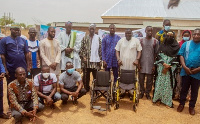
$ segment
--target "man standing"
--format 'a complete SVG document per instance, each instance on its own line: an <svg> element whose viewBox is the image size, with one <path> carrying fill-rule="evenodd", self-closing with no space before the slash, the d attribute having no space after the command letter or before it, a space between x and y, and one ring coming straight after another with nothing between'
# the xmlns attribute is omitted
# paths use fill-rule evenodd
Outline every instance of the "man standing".
<svg viewBox="0 0 200 124"><path fill-rule="evenodd" d="M41 65L39 51L39 42L40 41L36 40L36 35L37 33L35 28L30 28L28 33L29 35L29 40L26 41L28 45L29 55L29 65L31 72L30 78L32 79L32 75L35 69L40 68Z"/></svg>
<svg viewBox="0 0 200 124"><path fill-rule="evenodd" d="M185 103L189 88L191 87L191 98L189 102L189 112L191 115L195 115L195 110L194 110L198 95L198 93L200 82L200 55L199 57L200 49L200 29L195 29L193 35L193 40L188 41L183 44L178 54L179 56L180 54L180 61L182 65L182 69L180 74L182 77L182 87L180 95L180 103L177 109L178 112L182 112L184 108Z"/></svg>
<svg viewBox="0 0 200 124"><path fill-rule="evenodd" d="M82 96L86 94L86 91L83 87L82 89L83 85L83 84L80 73L76 71L75 70L72 63L71 62L67 62L66 65L66 71L61 74L59 78L59 84L61 92L61 98L63 102L63 104L66 104L70 94L72 97L73 103L76 104L77 104L77 99L82 97ZM76 85L78 82L78 86Z"/></svg>
<svg viewBox="0 0 200 124"><path fill-rule="evenodd" d="M114 24L112 24L109 26L110 34L107 35L103 38L102 43L102 57L103 65L106 71L110 71L110 69L112 69L114 77L114 82L116 82L118 77L118 65L116 56L115 47L117 43L120 39L120 36L116 35L115 32L116 28Z"/></svg>
<svg viewBox="0 0 200 124"><path fill-rule="evenodd" d="M42 65L48 65L50 68L50 73L53 73L57 75L58 76L60 72L60 66L59 62L60 64L61 53L60 49L59 40L58 42L55 38L54 40L55 34L55 29L53 27L49 27L48 30L48 37L41 41L40 46L40 55L42 59Z"/></svg>
<svg viewBox="0 0 200 124"><path fill-rule="evenodd" d="M88 92L90 89L89 83L90 81L90 73L91 71L93 75L93 79L96 79L96 74L98 69L99 71L101 64L100 65L101 57L101 41L99 36L95 34L96 25L95 24L91 24L89 28L89 35L88 35L84 38L82 42L81 47L80 55L82 64L83 72L83 79L84 87Z"/></svg>
<svg viewBox="0 0 200 124"><path fill-rule="evenodd" d="M151 99L150 95L151 89L152 91L153 78L153 74L155 70L154 64L157 51L158 51L159 45L159 41L158 43L157 39L153 38L152 35L153 30L152 26L147 26L145 30L146 34L146 37L140 39L141 47L142 45L142 50L139 69L139 74L140 92L140 98L143 98L145 92L146 96L146 98L150 100ZM145 91L144 84L145 76L147 76L146 85L146 89Z"/></svg>
<svg viewBox="0 0 200 124"><path fill-rule="evenodd" d="M140 42L137 38L132 37L132 30L130 29L126 29L125 33L125 37L120 40L119 41L116 46L115 48L116 50L116 55L119 67L120 66L121 66L120 69L127 70L136 70L136 66L139 64L139 60L141 56L141 52L142 48ZM132 99L133 93L134 84L128 84L120 83L119 87L123 88L122 89L121 92L122 97L125 92L124 88L125 89L129 89L129 92L131 96L130 99ZM134 76L133 78L135 78Z"/></svg>
<svg viewBox="0 0 200 124"><path fill-rule="evenodd" d="M72 23L69 21L65 23L66 32L60 32L60 33L57 38L60 43L61 53L61 70L65 70L66 62L71 61L73 64L75 69L79 69L81 68L81 64L80 60L79 53L81 46L81 40L79 40L76 32L72 31L71 32L72 27Z"/></svg>
<svg viewBox="0 0 200 124"><path fill-rule="evenodd" d="M54 108L54 103L59 100L61 99L61 97L60 93L56 92L57 90L57 78L55 74L54 73L50 73L50 68L46 65L44 65L41 70L41 73L40 73L34 77L34 84L37 90L37 93L40 99L39 98L39 102L43 104L44 106L44 100L46 100L46 102L53 110Z"/></svg>
<svg viewBox="0 0 200 124"><path fill-rule="evenodd" d="M11 27L10 32L11 30L11 36L6 37L1 40L0 45L0 52L2 59L2 61L4 65L6 73L6 77L8 85L11 81L15 80L15 72L16 68L21 67L23 67L26 71L30 72L29 67L29 63L28 59L29 59L28 51L28 47L26 41L22 38L19 35L20 30L19 27Z"/></svg>
<svg viewBox="0 0 200 124"><path fill-rule="evenodd" d="M157 32L155 37L159 42L159 44L162 44L165 38L168 31L170 30L171 26L171 21L167 19L166 18L163 22L163 27L164 29L158 32Z"/></svg>
<svg viewBox="0 0 200 124"><path fill-rule="evenodd" d="M15 123L17 124L21 124L22 122L22 118L23 116L28 117L30 118L31 119L29 120L34 122L36 118L36 114L37 110L41 111L42 110L44 106L42 104L38 104L38 99L37 92L31 80L26 79L26 71L22 67L18 67L15 72L16 80L12 81L8 86L8 90L9 98L11 105L12 115L15 119Z"/></svg>

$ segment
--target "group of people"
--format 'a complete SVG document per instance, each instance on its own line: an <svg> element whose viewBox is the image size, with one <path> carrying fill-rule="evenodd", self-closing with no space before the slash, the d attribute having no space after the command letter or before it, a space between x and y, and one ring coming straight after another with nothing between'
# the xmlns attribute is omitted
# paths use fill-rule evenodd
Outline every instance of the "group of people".
<svg viewBox="0 0 200 124"><path fill-rule="evenodd" d="M8 86L8 101L12 115L15 119L16 123L20 123L23 116L29 117L33 121L35 120L36 112L41 111L44 107L45 103L54 109L54 103L61 99L63 104L66 104L70 96L74 104L77 104L77 99L86 94L90 89L90 73L92 72L94 80L96 78L96 74L103 66L107 72L112 70L114 78L114 83L117 81L119 70L133 70L138 72L140 87L140 98L142 99L145 93L147 99L151 100L158 105L161 103L165 104L168 108L173 107L173 98L175 89L179 87L180 104L177 109L178 113L182 111L184 107L189 88L191 87L191 97L189 107L189 113L192 115L196 114L194 109L197 99L200 80L200 57L198 53L200 52L200 29L195 29L193 34L188 30L183 32L183 40L178 43L174 32L170 30L171 23L170 20L164 20L163 25L164 29L158 32L154 39L153 34L153 26L147 26L145 30L146 37L138 38L133 37L132 30L130 29L125 29L125 38L120 38L115 32L117 27L113 24L109 25L109 29L110 33L101 40L99 35L95 34L96 24L91 24L88 29L90 33L80 40L77 33L72 30L72 22L66 22L65 25L66 31L59 34L57 38L55 38L55 30L52 26L48 28L48 37L40 41L36 40L36 35L37 33L35 28L30 28L28 33L30 39L26 40L20 36L20 27L11 27L11 35L2 39L0 42L0 52L1 56L0 61L0 84L0 96L0 118L9 118L8 114L3 113L3 83L2 81L5 75ZM132 99L134 84L126 84L120 83L120 87L123 89L129 89L130 99ZM183 78L178 82L182 84L179 84L175 81L179 74L177 73L178 67L182 68L180 74ZM126 90L122 90L120 94L121 98L126 94ZM153 98L151 98L150 93L152 89L154 83ZM36 71L41 68L41 73L35 74ZM82 68L83 76L77 70ZM145 77L147 77L146 82L146 88L144 87ZM57 87L58 83L59 85L60 92L58 92ZM26 79L27 75L30 79ZM133 78L136 78L134 74Z"/></svg>

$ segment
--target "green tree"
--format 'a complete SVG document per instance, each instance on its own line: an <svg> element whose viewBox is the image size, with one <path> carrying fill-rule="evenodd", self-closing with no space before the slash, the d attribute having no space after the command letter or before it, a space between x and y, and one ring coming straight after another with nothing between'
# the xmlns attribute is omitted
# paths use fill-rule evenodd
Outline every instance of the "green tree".
<svg viewBox="0 0 200 124"><path fill-rule="evenodd" d="M48 23L47 26L51 26L51 23Z"/></svg>
<svg viewBox="0 0 200 124"><path fill-rule="evenodd" d="M13 26L17 26L21 27L26 28L26 24L24 23L15 23L11 25Z"/></svg>
<svg viewBox="0 0 200 124"><path fill-rule="evenodd" d="M34 27L34 25L27 25L27 29L28 28Z"/></svg>
<svg viewBox="0 0 200 124"><path fill-rule="evenodd" d="M19 26L22 27L26 28L26 24L24 23L19 23Z"/></svg>
<svg viewBox="0 0 200 124"><path fill-rule="evenodd" d="M2 16L2 18L0 18L0 25L2 26L10 24L13 24L14 23L14 19L12 19L7 16Z"/></svg>

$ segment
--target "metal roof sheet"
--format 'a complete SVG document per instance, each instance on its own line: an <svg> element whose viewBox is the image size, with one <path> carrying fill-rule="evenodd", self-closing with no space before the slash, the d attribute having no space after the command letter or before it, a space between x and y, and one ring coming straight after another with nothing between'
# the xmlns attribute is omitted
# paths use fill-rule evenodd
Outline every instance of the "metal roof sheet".
<svg viewBox="0 0 200 124"><path fill-rule="evenodd" d="M164 18L170 18L189 19L195 19L199 20L200 18L200 0L181 0L178 7L174 7L173 9L169 9L167 8L169 0L121 0L116 4L104 13L102 16L117 16L136 17L146 17L157 18L155 17Z"/></svg>

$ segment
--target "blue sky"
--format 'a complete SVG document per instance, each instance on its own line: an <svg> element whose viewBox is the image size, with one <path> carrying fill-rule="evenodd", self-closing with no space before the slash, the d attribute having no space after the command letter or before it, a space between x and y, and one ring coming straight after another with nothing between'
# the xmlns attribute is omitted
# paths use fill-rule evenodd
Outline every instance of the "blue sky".
<svg viewBox="0 0 200 124"><path fill-rule="evenodd" d="M5 11L5 13L9 13L9 11L15 20L15 22L22 22L26 24L44 24L54 22L64 22L69 20L73 22L88 22L92 23L102 22L101 15L119 1L120 0L0 0L1 9L0 13L0 17L2 17Z"/></svg>

